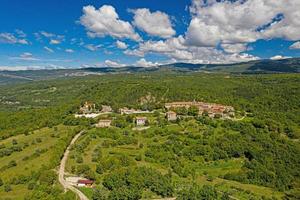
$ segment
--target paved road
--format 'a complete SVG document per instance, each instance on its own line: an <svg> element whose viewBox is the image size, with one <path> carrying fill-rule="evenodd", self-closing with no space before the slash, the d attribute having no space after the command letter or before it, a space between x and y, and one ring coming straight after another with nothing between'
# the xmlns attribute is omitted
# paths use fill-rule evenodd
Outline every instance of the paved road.
<svg viewBox="0 0 300 200"><path fill-rule="evenodd" d="M66 162L67 161L71 146L75 143L78 138L85 132L83 131L81 131L74 137L69 145L66 150L60 164L59 173L59 181L64 188L66 192L67 188L68 189L72 191L76 194L77 194L80 200L89 200L82 192L73 186L64 179L65 172L65 168Z"/></svg>

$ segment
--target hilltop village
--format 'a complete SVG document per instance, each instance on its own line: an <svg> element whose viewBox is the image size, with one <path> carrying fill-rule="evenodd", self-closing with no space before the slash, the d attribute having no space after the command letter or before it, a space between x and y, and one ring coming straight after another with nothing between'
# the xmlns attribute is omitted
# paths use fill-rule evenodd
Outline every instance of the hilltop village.
<svg viewBox="0 0 300 200"><path fill-rule="evenodd" d="M165 103L163 109L154 110L150 111L124 107L114 111L111 106L107 105L102 105L98 106L94 103L86 101L79 109L79 112L74 116L77 118L85 117L86 118L101 118L95 126L99 128L103 128L112 126L113 120L117 117L114 115L113 117L109 117L109 114L129 115L134 115L133 121L137 127L148 126L149 122L148 116L152 114L159 113L160 115L164 115L166 120L170 122L175 122L182 119L189 117L195 117L204 116L208 117L212 119L226 119L230 120L235 118L235 110L232 106L228 106L219 104L203 102L194 101L188 102L175 102Z"/></svg>
<svg viewBox="0 0 300 200"><path fill-rule="evenodd" d="M148 129L153 125L154 126L159 124L159 118L163 116L165 122L170 122L166 124L178 123L182 120L186 119L190 119L203 116L212 119L231 120L235 119L235 110L232 106L228 106L219 104L203 102L194 101L188 102L170 102L164 104L163 108L159 109L151 110L143 110L131 108L123 107L115 110L109 105L98 105L94 103L86 101L80 106L77 114L75 114L75 118L94 118L97 122L92 126L98 128L102 128L117 127L122 128L122 124L118 120L124 116L127 122L131 123L132 130L137 131L142 131ZM81 177L68 177L67 180L71 185L79 187L93 187L94 181Z"/></svg>

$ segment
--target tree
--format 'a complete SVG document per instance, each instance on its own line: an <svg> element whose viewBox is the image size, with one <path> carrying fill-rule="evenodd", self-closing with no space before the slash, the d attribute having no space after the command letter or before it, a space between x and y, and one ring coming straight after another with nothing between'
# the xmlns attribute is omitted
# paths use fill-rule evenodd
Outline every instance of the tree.
<svg viewBox="0 0 300 200"><path fill-rule="evenodd" d="M0 177L0 188L3 184L3 181Z"/></svg>
<svg viewBox="0 0 300 200"><path fill-rule="evenodd" d="M7 184L5 185L4 186L4 190L5 192L9 192L12 191L11 185Z"/></svg>
<svg viewBox="0 0 300 200"><path fill-rule="evenodd" d="M35 186L35 183L34 182L30 182L27 187L28 190L33 190Z"/></svg>
<svg viewBox="0 0 300 200"><path fill-rule="evenodd" d="M127 200L137 200L141 199L142 195L142 191L141 191L136 188L128 187L123 187L125 186L121 187L112 191L109 195L109 199L112 200L118 200L122 199Z"/></svg>
<svg viewBox="0 0 300 200"><path fill-rule="evenodd" d="M92 199L95 200L107 200L108 198L109 192L106 188L102 188L98 187L94 189L93 192Z"/></svg>
<svg viewBox="0 0 300 200"><path fill-rule="evenodd" d="M42 172L39 178L40 183L47 185L53 185L54 181L56 180L56 176L57 176L55 172L51 170L46 170L48 171L42 171Z"/></svg>
<svg viewBox="0 0 300 200"><path fill-rule="evenodd" d="M13 139L12 142L13 145L17 145L18 143L16 139Z"/></svg>
<svg viewBox="0 0 300 200"><path fill-rule="evenodd" d="M103 174L104 172L103 166L100 164L99 163L96 167L96 172L99 174Z"/></svg>
<svg viewBox="0 0 300 200"><path fill-rule="evenodd" d="M196 106L192 106L188 108L188 115L195 116L197 116L199 112L199 110Z"/></svg>

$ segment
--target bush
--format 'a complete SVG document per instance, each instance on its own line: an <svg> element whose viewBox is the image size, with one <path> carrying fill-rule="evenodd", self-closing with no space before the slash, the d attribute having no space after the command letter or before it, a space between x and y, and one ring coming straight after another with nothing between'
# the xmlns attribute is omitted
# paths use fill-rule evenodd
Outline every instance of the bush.
<svg viewBox="0 0 300 200"><path fill-rule="evenodd" d="M140 155L136 155L135 158L136 161L141 161L142 159L142 155L138 154Z"/></svg>
<svg viewBox="0 0 300 200"><path fill-rule="evenodd" d="M54 181L55 181L57 176L55 172L51 170L46 170L48 171L42 171L41 176L40 174L39 180L41 184L52 185L53 185Z"/></svg>
<svg viewBox="0 0 300 200"><path fill-rule="evenodd" d="M10 185L9 184L5 184L7 185L4 185L4 190L5 192L9 192L13 190L12 189Z"/></svg>
<svg viewBox="0 0 300 200"><path fill-rule="evenodd" d="M14 167L18 165L17 164L15 160L13 160L8 163L8 168Z"/></svg>
<svg viewBox="0 0 300 200"><path fill-rule="evenodd" d="M13 145L17 145L18 143L16 139L13 139L12 142Z"/></svg>
<svg viewBox="0 0 300 200"><path fill-rule="evenodd" d="M35 183L34 182L30 182L27 187L28 190L33 190L35 186Z"/></svg>
<svg viewBox="0 0 300 200"><path fill-rule="evenodd" d="M108 190L104 188L101 188L97 187L99 188L95 188L93 191L92 199L95 200L107 200L108 198L109 192Z"/></svg>

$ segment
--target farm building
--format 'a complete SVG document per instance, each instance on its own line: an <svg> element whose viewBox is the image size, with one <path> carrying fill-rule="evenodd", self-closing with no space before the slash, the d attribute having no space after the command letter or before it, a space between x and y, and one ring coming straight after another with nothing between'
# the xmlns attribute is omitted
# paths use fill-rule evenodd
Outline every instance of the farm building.
<svg viewBox="0 0 300 200"><path fill-rule="evenodd" d="M176 121L177 120L177 116L176 112L170 111L167 112L167 117L168 121Z"/></svg>
<svg viewBox="0 0 300 200"><path fill-rule="evenodd" d="M112 122L111 120L101 120L97 123L99 124L96 124L96 127L101 128L110 127Z"/></svg>
<svg viewBox="0 0 300 200"><path fill-rule="evenodd" d="M92 187L92 186L94 182L95 181L89 180L78 180L77 185L79 187Z"/></svg>

